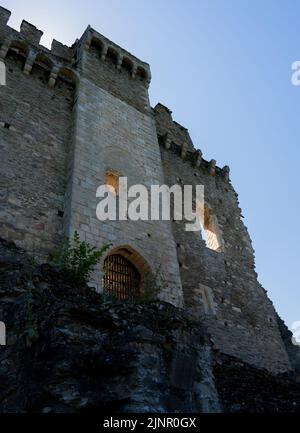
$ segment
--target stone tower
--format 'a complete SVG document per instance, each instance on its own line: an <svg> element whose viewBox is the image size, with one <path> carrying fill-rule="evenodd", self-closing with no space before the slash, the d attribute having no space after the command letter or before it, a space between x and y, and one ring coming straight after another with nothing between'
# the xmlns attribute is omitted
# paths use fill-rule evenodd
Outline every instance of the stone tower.
<svg viewBox="0 0 300 433"><path fill-rule="evenodd" d="M7 25L10 14L6 9L0 8L0 61L5 63L7 79L6 85L0 87L1 205L1 236L10 240L42 259L61 242L63 233L72 234L76 229L82 238L97 248L108 242L112 244L108 254L122 257L135 268L141 279L161 268L165 282L159 298L177 306L187 308L192 317L201 318L211 334L215 347L221 351L238 357L251 364L274 371L288 370L290 365L278 327L275 309L257 279L251 240L243 223L237 197L229 178L229 167L219 168L214 160L206 161L199 150L195 149L187 130L173 120L171 111L159 103L153 110L149 102L148 91L151 75L149 66L89 27L71 48L54 40L50 51L39 44L42 32L24 20L19 33ZM184 221L99 221L96 216L97 199L96 192L99 185L116 180L121 176L127 176L129 185L142 184L149 189L151 185L205 185L204 219L201 233L184 231ZM103 261L95 271L90 284L102 291Z"/></svg>
<svg viewBox="0 0 300 433"><path fill-rule="evenodd" d="M99 247L105 243L113 242L113 247L132 261L143 276L148 265L153 271L162 263L162 271L168 284L161 297L177 305L182 305L182 291L175 242L172 235L171 221L107 221L100 223L96 216L95 210L98 200L95 193L99 185L104 184L108 175L127 176L128 186L142 184L149 188L153 184L163 184L164 180L162 163L154 119L149 101L147 88L150 82L150 67L108 40L89 27L76 47L77 71L80 77L76 92L76 102L73 112L73 140L71 153L69 157L68 180L65 208L65 228L70 232L77 230L82 238ZM93 278L98 287L101 279L100 267Z"/></svg>

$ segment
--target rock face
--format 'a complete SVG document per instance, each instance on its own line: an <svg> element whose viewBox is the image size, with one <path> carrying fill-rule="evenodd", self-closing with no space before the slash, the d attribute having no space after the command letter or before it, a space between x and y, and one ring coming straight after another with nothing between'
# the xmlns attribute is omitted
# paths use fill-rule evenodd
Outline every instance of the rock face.
<svg viewBox="0 0 300 433"><path fill-rule="evenodd" d="M213 383L210 379L210 361L208 341L201 328L190 322L183 311L163 302L154 302L143 305L132 305L119 302L107 304L101 296L88 288L80 289L71 285L48 265L34 266L23 253L12 244L1 241L1 265L0 316L7 328L7 347L1 347L0 368L0 406L2 412L73 412L93 410L109 410L125 412L138 411L151 411L155 412L174 411L185 412L206 410L218 410L217 398Z"/></svg>
<svg viewBox="0 0 300 433"><path fill-rule="evenodd" d="M300 388L299 383L293 382L287 373L276 377L265 370L255 368L233 357L222 355L215 362L214 371L215 381L219 393L219 397L224 412L260 413L267 412L300 412Z"/></svg>
<svg viewBox="0 0 300 433"><path fill-rule="evenodd" d="M7 346L0 346L0 412L84 412L88 411L139 412L224 412L300 411L300 386L286 375L275 376L264 370L256 369L235 358L222 355L214 350L210 337L205 331L201 323L190 319L185 311L164 302L155 301L143 304L133 304L108 301L89 288L79 288L72 285L54 269L47 264L37 265L12 243L0 240L0 320L6 324Z"/></svg>

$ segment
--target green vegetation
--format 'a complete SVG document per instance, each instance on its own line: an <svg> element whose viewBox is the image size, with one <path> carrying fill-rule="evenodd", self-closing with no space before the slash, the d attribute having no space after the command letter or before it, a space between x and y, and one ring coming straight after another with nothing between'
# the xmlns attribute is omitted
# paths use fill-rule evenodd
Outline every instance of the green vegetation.
<svg viewBox="0 0 300 433"><path fill-rule="evenodd" d="M87 242L79 240L81 239L77 231L75 231L72 241L67 237L65 237L61 247L53 252L50 256L51 263L57 266L61 272L63 272L72 282L83 286L87 284L90 278L90 276L95 267L103 255L111 245L104 245L99 251L95 247L91 247Z"/></svg>

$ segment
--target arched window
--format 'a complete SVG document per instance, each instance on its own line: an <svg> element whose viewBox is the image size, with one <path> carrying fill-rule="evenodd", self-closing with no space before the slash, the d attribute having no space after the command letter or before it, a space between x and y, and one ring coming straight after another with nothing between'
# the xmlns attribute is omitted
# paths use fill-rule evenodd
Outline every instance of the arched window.
<svg viewBox="0 0 300 433"><path fill-rule="evenodd" d="M141 275L132 263L120 254L109 254L104 261L104 292L118 299L124 300L126 299L132 301L138 297L140 293L141 279Z"/></svg>
<svg viewBox="0 0 300 433"><path fill-rule="evenodd" d="M221 234L216 217L206 203L204 206L204 212L201 213L202 217L200 217L201 234L202 238L205 242L208 248L218 252L222 252L222 238Z"/></svg>

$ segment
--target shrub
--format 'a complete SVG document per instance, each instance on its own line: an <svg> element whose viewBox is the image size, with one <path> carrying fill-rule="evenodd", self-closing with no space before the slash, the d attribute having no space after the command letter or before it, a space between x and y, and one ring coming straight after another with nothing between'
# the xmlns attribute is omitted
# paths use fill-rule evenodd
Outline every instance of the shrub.
<svg viewBox="0 0 300 433"><path fill-rule="evenodd" d="M76 230L72 239L72 243L68 237L65 237L61 247L53 252L50 257L50 261L55 265L73 282L80 285L85 285L88 283L91 273L100 259L110 246L110 244L103 246L99 251L95 247L91 247L87 242L80 240L80 236Z"/></svg>
<svg viewBox="0 0 300 433"><path fill-rule="evenodd" d="M138 301L141 302L150 302L158 299L158 296L161 291L166 285L165 279L161 269L161 265L159 265L157 269L156 269L154 273L149 273L145 276L143 284L143 293L139 296Z"/></svg>

